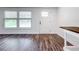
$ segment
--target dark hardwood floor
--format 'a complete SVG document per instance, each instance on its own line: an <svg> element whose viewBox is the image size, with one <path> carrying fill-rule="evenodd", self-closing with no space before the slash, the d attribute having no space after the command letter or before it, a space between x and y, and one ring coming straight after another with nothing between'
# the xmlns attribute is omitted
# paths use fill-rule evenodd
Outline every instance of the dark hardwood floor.
<svg viewBox="0 0 79 59"><path fill-rule="evenodd" d="M38 34L33 34L33 35L32 34L22 34L22 35L21 34L16 34L16 35L12 34L6 36L6 37L0 38L0 51L63 51L63 46L64 46L64 39L58 35L56 34L40 34L38 35ZM5 35L4 36L5 36ZM1 37L1 36L0 37Z"/></svg>

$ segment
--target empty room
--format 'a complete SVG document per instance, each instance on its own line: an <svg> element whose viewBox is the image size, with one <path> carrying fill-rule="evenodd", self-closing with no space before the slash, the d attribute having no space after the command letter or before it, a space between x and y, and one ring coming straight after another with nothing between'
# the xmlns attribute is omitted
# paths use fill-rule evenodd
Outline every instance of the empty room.
<svg viewBox="0 0 79 59"><path fill-rule="evenodd" d="M78 24L79 20L79 7L0 7L0 51L79 51L79 22Z"/></svg>

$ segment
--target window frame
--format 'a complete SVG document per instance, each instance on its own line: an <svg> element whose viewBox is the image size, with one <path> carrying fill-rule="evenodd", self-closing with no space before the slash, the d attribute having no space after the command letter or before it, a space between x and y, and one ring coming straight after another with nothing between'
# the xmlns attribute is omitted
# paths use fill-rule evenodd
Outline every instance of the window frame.
<svg viewBox="0 0 79 59"><path fill-rule="evenodd" d="M8 11L10 10L6 11L8 10L4 11L4 15L3 22L4 25L2 26L6 29L16 29L17 28L17 24L16 25L16 27L5 27L5 20L8 19L8 20L12 19L16 19L16 23L17 23L17 15L17 11ZM16 18L11 18L13 17L9 18L4 17L6 16L5 13L5 12L16 12Z"/></svg>
<svg viewBox="0 0 79 59"><path fill-rule="evenodd" d="M32 27L32 11L26 11L28 10L24 11L23 12L31 12L31 18L19 18L19 16L20 12L21 12L23 11L14 11L18 14L17 15L16 18L5 18L5 12L7 11L4 11L4 16L3 21L4 19L3 23L3 27L6 29L31 29ZM16 19L16 24L17 22L16 27L5 27L5 20L7 19ZM20 19L26 19L27 21L27 19L31 20L31 27L20 27L19 23L20 21ZM11 10L10 12L12 12Z"/></svg>
<svg viewBox="0 0 79 59"><path fill-rule="evenodd" d="M27 29L31 29L32 27L32 11L19 11L18 16L19 20L18 22L18 26L21 30L21 28ZM19 23L21 19L27 19L31 20L31 27L20 27ZM21 13L19 12L31 12L31 18L20 18L19 14Z"/></svg>

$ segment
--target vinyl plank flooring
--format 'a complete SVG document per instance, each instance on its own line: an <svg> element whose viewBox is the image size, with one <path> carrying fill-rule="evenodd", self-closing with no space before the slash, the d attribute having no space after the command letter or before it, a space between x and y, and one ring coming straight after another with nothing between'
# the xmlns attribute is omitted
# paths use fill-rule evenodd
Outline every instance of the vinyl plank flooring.
<svg viewBox="0 0 79 59"><path fill-rule="evenodd" d="M56 34L18 34L14 35L16 34L12 34L7 37L3 38L0 39L0 51L63 51L64 41L64 39L58 35Z"/></svg>
<svg viewBox="0 0 79 59"><path fill-rule="evenodd" d="M34 38L36 40L40 43L39 46L40 50L43 51L63 51L64 41L64 39L58 35L56 34L41 34L39 35L35 35ZM38 38L38 36L39 36L39 37Z"/></svg>

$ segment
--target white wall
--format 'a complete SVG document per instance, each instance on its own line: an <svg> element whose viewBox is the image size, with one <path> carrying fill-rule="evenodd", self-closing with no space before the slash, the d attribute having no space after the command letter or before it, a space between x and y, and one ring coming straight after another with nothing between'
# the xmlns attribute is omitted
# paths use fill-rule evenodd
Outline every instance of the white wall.
<svg viewBox="0 0 79 59"><path fill-rule="evenodd" d="M50 20L53 22L50 23L52 23L50 27L51 28L45 28L48 29L48 33L50 33L50 29L52 33L55 33L56 31L56 12L57 8L53 7L55 8L51 7L53 8L39 8L35 7L37 8L34 7L30 8L32 7L28 8L22 8L24 7L20 8L1 8L0 6L0 34L32 34L39 33L39 28L40 24L39 26L39 20L42 18L40 16L42 15L40 14L42 10L43 10L43 11L48 9L49 12L50 10L52 14L51 13L52 16ZM16 11L30 10L32 11L32 28L30 29L18 29L20 28L16 29L5 29L3 25L4 25L4 21L3 23L4 19L4 13L5 9L7 12L8 10L13 11L11 10ZM52 10L53 11L51 11L51 10ZM52 20L53 20L54 21L52 21ZM46 26L47 26L47 25L46 24ZM40 29L41 29L41 28L40 27Z"/></svg>
<svg viewBox="0 0 79 59"><path fill-rule="evenodd" d="M60 7L62 8L58 8L58 18L59 22L58 20L59 24L59 27L64 26L74 26L79 27L79 7ZM58 32L59 36L60 34L63 38L64 34L63 30L59 28Z"/></svg>

